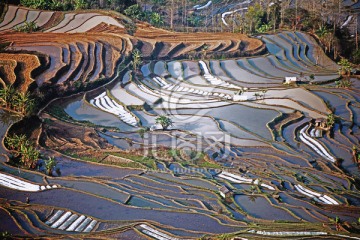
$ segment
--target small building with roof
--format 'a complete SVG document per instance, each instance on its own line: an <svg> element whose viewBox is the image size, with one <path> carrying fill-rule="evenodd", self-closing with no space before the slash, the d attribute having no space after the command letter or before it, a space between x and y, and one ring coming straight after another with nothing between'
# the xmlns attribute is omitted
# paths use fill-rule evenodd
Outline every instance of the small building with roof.
<svg viewBox="0 0 360 240"><path fill-rule="evenodd" d="M223 185L219 190L220 195L225 199L229 198L233 196L233 191L229 188L227 186Z"/></svg>

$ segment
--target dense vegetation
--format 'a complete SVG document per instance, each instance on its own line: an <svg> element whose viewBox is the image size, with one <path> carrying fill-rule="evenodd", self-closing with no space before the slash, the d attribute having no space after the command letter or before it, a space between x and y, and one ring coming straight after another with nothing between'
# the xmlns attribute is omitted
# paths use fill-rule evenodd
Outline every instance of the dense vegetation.
<svg viewBox="0 0 360 240"><path fill-rule="evenodd" d="M85 9L105 9L114 10L125 14L134 19L148 22L155 26L160 27L169 28L178 31L229 31L250 34L262 33L279 29L288 29L309 31L317 35L327 53L335 59L339 60L341 56L345 56L355 63L360 63L360 51L353 35L355 30L353 26L342 27L345 17L351 14L351 9L347 8L343 5L341 0L322 1L310 0L300 1L282 0L284 1L257 0L253 1L251 5L239 5L239 9L242 7L248 7L246 12L237 10L226 17L227 25L222 21L221 16L223 7L229 4L229 6L234 2L228 1L214 0L209 7L199 10L194 9L194 5L204 4L208 1L184 0L152 0L148 1L140 0L131 0L127 1L117 0L64 0L60 1L50 0L20 0L21 5L32 8L63 11ZM136 29L130 31L132 34ZM352 50L356 47L356 51Z"/></svg>
<svg viewBox="0 0 360 240"><path fill-rule="evenodd" d="M23 93L19 91L17 91L15 87L3 85L0 89L0 107L2 107L8 110L11 110L22 115L27 115L31 114L35 110L36 104L36 102L34 98L30 96L29 92Z"/></svg>
<svg viewBox="0 0 360 240"><path fill-rule="evenodd" d="M119 0L63 0L59 1L55 0L20 0L20 4L27 7L39 9L64 11L84 9L108 9L115 10L121 12L126 8L136 3L136 0L125 0L127 1Z"/></svg>
<svg viewBox="0 0 360 240"><path fill-rule="evenodd" d="M31 141L29 141L25 135L14 135L10 136L5 137L5 144L12 154L12 158L11 159L14 164L18 164L30 169L35 169L36 166L40 156L40 152L39 152Z"/></svg>

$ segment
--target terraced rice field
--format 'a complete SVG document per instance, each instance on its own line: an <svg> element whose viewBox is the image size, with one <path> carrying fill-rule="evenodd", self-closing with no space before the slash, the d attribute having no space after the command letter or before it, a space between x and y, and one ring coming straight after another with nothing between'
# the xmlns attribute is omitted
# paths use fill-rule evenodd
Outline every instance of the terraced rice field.
<svg viewBox="0 0 360 240"><path fill-rule="evenodd" d="M141 23L135 36L125 35L123 25L116 17L97 12L72 12L64 13L40 11L8 6L0 26L1 42L10 42L6 49L19 52L0 53L0 77L7 84L13 84L23 91L38 88L66 95L67 91L86 90L77 94L52 100L39 114L41 125L33 134L41 150L55 156L61 173L51 177L39 172L16 168L6 163L6 150L1 147L0 176L0 232L7 231L16 237L31 237L139 239L197 239L206 235L216 239L234 234L243 239L286 238L311 239L359 237L357 221L360 213L359 168L352 155L352 146L359 146L359 80L353 79L353 87L349 89L334 88L332 82L339 77L336 64L325 55L309 34L286 31L274 34L266 34L254 39L239 34L175 33L154 28ZM43 32L29 34L13 32L13 27L35 20ZM129 56L135 47L142 52L143 58L138 71L131 70ZM331 112L339 118L331 132L316 125ZM160 115L168 115L173 123L166 131L156 121ZM3 111L0 119L4 123L1 138L13 121L7 121L9 114ZM195 60L188 58L195 51L199 58L205 45L208 51L206 58ZM297 77L302 81L297 84L284 85L284 77ZM225 186L232 192L225 200L220 190ZM195 9L201 10L210 6L212 1L205 1ZM335 217L342 219L340 232L336 231ZM228 58L219 59L217 54L227 54Z"/></svg>

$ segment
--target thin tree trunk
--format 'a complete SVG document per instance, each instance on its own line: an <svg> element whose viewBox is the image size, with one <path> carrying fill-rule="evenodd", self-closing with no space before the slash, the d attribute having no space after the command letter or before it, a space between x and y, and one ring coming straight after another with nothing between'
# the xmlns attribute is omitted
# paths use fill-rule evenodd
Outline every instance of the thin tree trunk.
<svg viewBox="0 0 360 240"><path fill-rule="evenodd" d="M358 13L356 13L355 22L356 20L355 27L356 25L355 34L356 48L357 51L358 49Z"/></svg>
<svg viewBox="0 0 360 240"><path fill-rule="evenodd" d="M211 4L211 14L212 22L211 23L213 28L213 32L215 32L214 29L215 28L214 24L214 20L213 9L213 5L215 4Z"/></svg>
<svg viewBox="0 0 360 240"><path fill-rule="evenodd" d="M297 2L299 1L295 0L295 32L297 30L298 16L298 6Z"/></svg>
<svg viewBox="0 0 360 240"><path fill-rule="evenodd" d="M171 30L173 30L173 26L174 14L174 0L171 0L171 4L170 15L170 26Z"/></svg>

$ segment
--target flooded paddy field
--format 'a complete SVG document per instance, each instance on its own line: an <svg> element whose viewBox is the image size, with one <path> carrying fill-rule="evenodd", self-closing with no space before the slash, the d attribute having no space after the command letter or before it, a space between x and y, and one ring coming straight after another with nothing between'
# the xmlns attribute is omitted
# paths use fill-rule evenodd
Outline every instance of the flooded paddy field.
<svg viewBox="0 0 360 240"><path fill-rule="evenodd" d="M354 152L359 146L359 120L360 112L359 79L354 79L350 89L338 88L332 83L339 77L336 66L322 51L319 59L315 40L305 33L285 31L281 33L259 36L267 45L267 55L243 58L188 60L152 60L142 62L136 74L127 71L108 84L91 91L53 101L40 114L41 127L37 136L39 146L43 151L54 155L61 172L48 177L44 172L19 169L2 161L0 167L0 216L7 224L0 226L0 232L5 229L15 236L51 236L85 238L90 237L128 239L197 239L206 235L216 239L222 234L235 234L250 239L261 239L279 236L300 239L318 239L324 235L336 239L335 222L338 217L343 225L342 235L357 236L360 207L359 164ZM14 120L6 121L9 114L2 115L1 139ZM285 77L302 78L298 83L284 84ZM169 118L171 123L164 127L159 119L160 115ZM35 191L20 191L18 186L35 186ZM330 115L336 119L330 124ZM2 146L0 154L7 153Z"/></svg>

